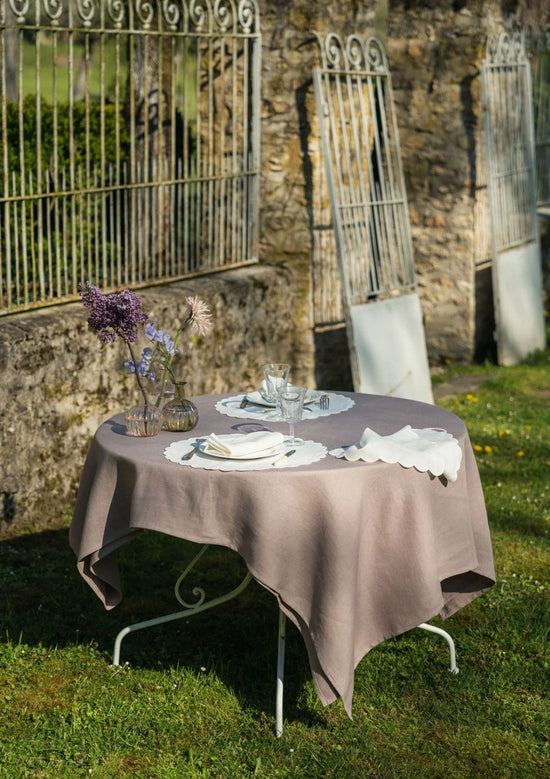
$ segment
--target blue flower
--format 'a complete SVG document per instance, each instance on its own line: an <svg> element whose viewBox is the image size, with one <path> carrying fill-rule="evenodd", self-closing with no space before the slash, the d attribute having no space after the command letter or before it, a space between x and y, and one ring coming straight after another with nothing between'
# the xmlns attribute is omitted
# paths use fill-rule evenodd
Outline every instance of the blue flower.
<svg viewBox="0 0 550 779"><path fill-rule="evenodd" d="M146 336L148 339L161 345L165 353L169 356L173 356L177 353L174 342L169 334L161 329L157 330L155 327L154 322L147 324L144 331Z"/></svg>
<svg viewBox="0 0 550 779"><path fill-rule="evenodd" d="M146 336L149 340L154 341L156 340L157 331L155 327L154 322L149 322L146 326L144 331Z"/></svg>
<svg viewBox="0 0 550 779"><path fill-rule="evenodd" d="M150 347L146 347L143 351L140 360L137 365L137 372L139 376L154 381L157 376L152 368L152 364L153 351ZM134 374L136 373L136 367L133 361L128 361L123 364L127 372Z"/></svg>

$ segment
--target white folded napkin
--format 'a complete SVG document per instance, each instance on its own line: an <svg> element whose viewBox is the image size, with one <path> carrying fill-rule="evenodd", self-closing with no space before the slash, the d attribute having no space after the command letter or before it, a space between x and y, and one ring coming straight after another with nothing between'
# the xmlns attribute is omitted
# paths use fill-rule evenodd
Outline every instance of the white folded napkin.
<svg viewBox="0 0 550 779"><path fill-rule="evenodd" d="M278 449L284 442L284 436L281 432L260 431L246 434L230 434L218 435L211 433L205 440L206 446L204 452L229 457L242 457L267 452Z"/></svg>
<svg viewBox="0 0 550 779"><path fill-rule="evenodd" d="M451 482L456 481L462 458L462 451L457 440L445 430L432 428L414 429L407 425L395 433L383 437L367 427L358 442L348 447L331 450L331 455L353 461L361 459L367 462L373 462L380 460L390 463L398 463L405 467L413 467L422 472L429 471L435 476L443 475Z"/></svg>

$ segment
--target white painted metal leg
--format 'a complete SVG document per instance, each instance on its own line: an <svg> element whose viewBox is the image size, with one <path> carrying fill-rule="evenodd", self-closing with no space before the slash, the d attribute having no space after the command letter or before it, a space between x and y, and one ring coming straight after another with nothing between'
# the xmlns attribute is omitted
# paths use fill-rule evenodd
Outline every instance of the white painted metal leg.
<svg viewBox="0 0 550 779"><path fill-rule="evenodd" d="M193 594L199 598L195 604L187 603L180 594L180 586L184 578L200 559L210 545L205 545L193 559L179 578L175 586L175 595L179 602L187 608L174 613L143 621L123 628L116 636L113 655L113 666L120 666L120 653L121 643L125 636L132 632L179 619L196 614L222 604L238 596L248 585L253 577L249 571L240 584L235 588L226 594L205 602L205 592L200 588L193 588Z"/></svg>
<svg viewBox="0 0 550 779"><path fill-rule="evenodd" d="M456 675L459 671L456 662L455 646L452 637L444 630L426 623L423 623L417 626L424 630L440 635L446 640L449 647L450 657L450 671Z"/></svg>
<svg viewBox="0 0 550 779"><path fill-rule="evenodd" d="M281 737L283 730L283 697L284 675L285 642L286 638L286 615L279 609L278 649L277 665L276 700L276 736Z"/></svg>

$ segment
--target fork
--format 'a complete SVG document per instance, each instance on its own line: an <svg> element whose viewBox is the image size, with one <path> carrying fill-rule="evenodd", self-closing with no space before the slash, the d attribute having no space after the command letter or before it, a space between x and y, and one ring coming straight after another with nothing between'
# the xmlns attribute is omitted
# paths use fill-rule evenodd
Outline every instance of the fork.
<svg viewBox="0 0 550 779"><path fill-rule="evenodd" d="M330 401L329 395L325 394L322 394L319 399L319 406L321 410L327 410L329 409Z"/></svg>

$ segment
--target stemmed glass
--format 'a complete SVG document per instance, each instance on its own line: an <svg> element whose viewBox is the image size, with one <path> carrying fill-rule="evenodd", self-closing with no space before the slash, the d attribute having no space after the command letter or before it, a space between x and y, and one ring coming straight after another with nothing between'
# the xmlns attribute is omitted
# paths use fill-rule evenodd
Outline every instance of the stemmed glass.
<svg viewBox="0 0 550 779"><path fill-rule="evenodd" d="M264 388L262 393L266 400L275 404L278 400L277 392L279 388L286 388L288 381L288 377L290 370L290 365L285 363L270 363L262 366L262 370L264 375Z"/></svg>
<svg viewBox="0 0 550 779"><path fill-rule="evenodd" d="M290 438L285 442L291 445L298 445L304 442L300 439L296 439L294 432L294 424L298 422L302 419L303 407L307 388L301 387L289 387L279 387L278 392L279 399L278 404L282 420L286 421L289 425L289 434Z"/></svg>

